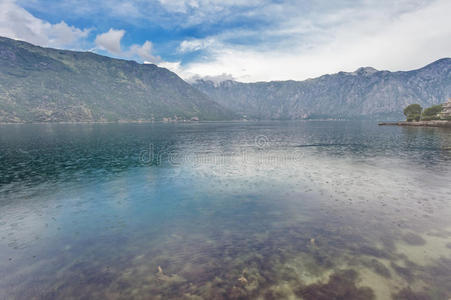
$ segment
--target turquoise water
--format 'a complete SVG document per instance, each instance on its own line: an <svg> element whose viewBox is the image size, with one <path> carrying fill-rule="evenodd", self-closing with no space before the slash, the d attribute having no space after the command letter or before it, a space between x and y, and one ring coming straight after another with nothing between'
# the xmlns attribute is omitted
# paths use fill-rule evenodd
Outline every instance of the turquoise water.
<svg viewBox="0 0 451 300"><path fill-rule="evenodd" d="M370 122L311 121L307 122L269 122L164 124L0 125L0 299L314 299L450 299L451 292L451 130L436 128L379 127Z"/></svg>

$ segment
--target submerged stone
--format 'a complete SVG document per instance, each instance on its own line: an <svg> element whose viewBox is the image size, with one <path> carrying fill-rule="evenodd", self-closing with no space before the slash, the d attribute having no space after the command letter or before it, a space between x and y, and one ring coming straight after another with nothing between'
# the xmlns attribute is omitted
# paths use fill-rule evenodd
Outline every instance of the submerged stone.
<svg viewBox="0 0 451 300"><path fill-rule="evenodd" d="M244 285L248 283L248 280L243 276L242 275L239 279L238 277L238 281Z"/></svg>
<svg viewBox="0 0 451 300"><path fill-rule="evenodd" d="M414 277L412 273L408 268L402 267L392 262L391 261L391 266L396 272L399 276L403 277L406 281L410 283L411 282L414 280Z"/></svg>
<svg viewBox="0 0 451 300"><path fill-rule="evenodd" d="M377 257L378 258L390 258L390 254L385 251L386 250L378 249L378 248L366 245L363 246L361 246L358 250L359 255L360 254Z"/></svg>
<svg viewBox="0 0 451 300"><path fill-rule="evenodd" d="M356 283L358 276L357 272L354 270L342 270L331 275L327 283L316 283L301 288L297 291L297 295L307 300L319 300L342 299L370 300L375 299L375 295L372 289L368 287L357 287Z"/></svg>
<svg viewBox="0 0 451 300"><path fill-rule="evenodd" d="M413 291L409 288L403 288L399 293L395 294L392 296L394 300L429 300L430 298L429 296L424 294L425 293L418 293Z"/></svg>
<svg viewBox="0 0 451 300"><path fill-rule="evenodd" d="M410 245L414 246L418 246L425 245L426 243L426 241L420 236L414 233L408 233L403 235L403 241Z"/></svg>
<svg viewBox="0 0 451 300"><path fill-rule="evenodd" d="M370 268L377 274L383 277L387 278L391 278L391 274L389 269L382 263L376 259L371 259L370 261L363 263Z"/></svg>

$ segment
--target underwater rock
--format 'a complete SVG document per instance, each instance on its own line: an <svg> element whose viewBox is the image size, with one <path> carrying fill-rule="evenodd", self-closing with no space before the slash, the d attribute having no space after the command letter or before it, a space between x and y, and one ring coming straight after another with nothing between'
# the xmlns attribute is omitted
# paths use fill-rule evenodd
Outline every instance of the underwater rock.
<svg viewBox="0 0 451 300"><path fill-rule="evenodd" d="M434 296L437 295L435 299L451 299L451 284L450 286L451 278L451 259L441 257L441 258L434 262L435 263L426 267L427 274L429 274L429 277L426 282L431 286L436 287L434 290Z"/></svg>
<svg viewBox="0 0 451 300"><path fill-rule="evenodd" d="M384 249L386 249L388 251L394 252L396 249L396 247L394 239L390 236L383 236L385 237L381 237L380 241L382 242Z"/></svg>
<svg viewBox="0 0 451 300"><path fill-rule="evenodd" d="M358 275L355 270L341 270L343 271L338 271L330 276L328 283L317 283L302 287L295 293L303 299L310 300L319 300L342 299L370 300L375 298L373 290L368 287L357 287L356 282Z"/></svg>
<svg viewBox="0 0 451 300"><path fill-rule="evenodd" d="M395 270L398 275L402 277L407 281L410 283L411 282L414 280L414 277L411 271L407 268L406 268L399 266L393 262L391 262L391 267Z"/></svg>
<svg viewBox="0 0 451 300"><path fill-rule="evenodd" d="M290 299L291 294L285 291L275 290L267 290L263 295L263 299L268 300L275 300L286 299Z"/></svg>
<svg viewBox="0 0 451 300"><path fill-rule="evenodd" d="M390 254L385 251L386 250L378 249L378 248L366 245L360 246L357 253L361 255L363 254L364 255L373 256L379 258L390 258Z"/></svg>
<svg viewBox="0 0 451 300"><path fill-rule="evenodd" d="M245 299L249 297L247 292L244 289L236 287L233 287L228 293L228 297L226 298L233 299ZM219 297L216 299L225 299L220 297Z"/></svg>
<svg viewBox="0 0 451 300"><path fill-rule="evenodd" d="M433 265L427 267L429 274L433 274L434 280L435 281L444 281L451 282L451 259L441 257L441 258L436 261ZM447 285L449 291L450 291L451 294L451 285Z"/></svg>
<svg viewBox="0 0 451 300"><path fill-rule="evenodd" d="M317 265L326 268L332 268L334 265L334 263L329 254L324 251L321 251L319 250L312 253L312 256L315 261Z"/></svg>
<svg viewBox="0 0 451 300"><path fill-rule="evenodd" d="M418 293L414 292L409 288L403 288L399 293L392 295L393 299L396 300L429 300L430 298L429 296L422 293Z"/></svg>
<svg viewBox="0 0 451 300"><path fill-rule="evenodd" d="M243 284L247 284L248 282L248 281L242 274L242 276L238 278L238 281Z"/></svg>
<svg viewBox="0 0 451 300"><path fill-rule="evenodd" d="M177 283L185 282L186 280L182 277L176 274L169 276L165 274L164 274L163 270L159 265L158 267L157 278L162 281L166 282Z"/></svg>
<svg viewBox="0 0 451 300"><path fill-rule="evenodd" d="M449 243L445 246L450 249L451 249L451 243Z"/></svg>
<svg viewBox="0 0 451 300"><path fill-rule="evenodd" d="M369 261L364 263L367 267L371 268L375 273L379 275L387 278L391 278L391 274L389 269L382 263L376 259L372 259Z"/></svg>
<svg viewBox="0 0 451 300"><path fill-rule="evenodd" d="M426 241L420 236L414 233L408 233L403 235L403 241L410 245L414 246L418 246L425 245L426 243Z"/></svg>

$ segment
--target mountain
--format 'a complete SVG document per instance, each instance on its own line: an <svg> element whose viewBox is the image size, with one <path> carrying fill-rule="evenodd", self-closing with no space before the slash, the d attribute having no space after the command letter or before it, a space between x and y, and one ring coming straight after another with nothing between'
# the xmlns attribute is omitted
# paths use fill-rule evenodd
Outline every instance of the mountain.
<svg viewBox="0 0 451 300"><path fill-rule="evenodd" d="M402 109L410 103L418 103L424 107L445 102L451 95L451 58L444 58L417 70L402 72L379 71L370 67L361 68L353 72L341 72L303 81L282 81L247 83L228 81L217 83L205 80L199 80L190 85L168 70L152 64L139 64L133 61L115 59L88 52L79 52L38 47L28 43L0 37L0 122L63 122L86 121L137 121L162 120L167 118L213 120L226 120L242 116L253 119L365 118L390 119L402 118Z"/></svg>
<svg viewBox="0 0 451 300"><path fill-rule="evenodd" d="M392 119L403 118L402 111L408 104L417 103L425 107L445 102L451 95L451 58L444 58L417 70L402 72L379 71L370 67L361 68L353 72L341 72L303 81L282 81L247 83L242 83L234 81L226 81L219 83L202 80L195 81L192 85L208 95L214 100L225 107L253 119L296 119L319 118L341 118L352 119L357 118Z"/></svg>
<svg viewBox="0 0 451 300"><path fill-rule="evenodd" d="M0 122L50 122L144 120L161 120L165 118L173 118L176 114L181 120L196 117L202 120L220 120L233 118L234 114L212 101L205 95L168 70L152 64L141 64L131 61L110 58L87 52L80 52L43 48L28 43L0 37Z"/></svg>

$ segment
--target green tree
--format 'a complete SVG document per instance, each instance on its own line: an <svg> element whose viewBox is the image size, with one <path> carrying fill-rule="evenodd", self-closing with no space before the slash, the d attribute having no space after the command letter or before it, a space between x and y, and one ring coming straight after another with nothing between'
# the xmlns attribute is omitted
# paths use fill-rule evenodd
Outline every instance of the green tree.
<svg viewBox="0 0 451 300"><path fill-rule="evenodd" d="M409 122L416 121L420 121L421 117L421 115L419 114L411 114L407 116L407 121Z"/></svg>
<svg viewBox="0 0 451 300"><path fill-rule="evenodd" d="M408 106L404 109L404 114L406 117L412 114L417 114L421 115L422 109L422 107L418 104L412 104Z"/></svg>
<svg viewBox="0 0 451 300"><path fill-rule="evenodd" d="M404 109L404 114L407 118L407 121L411 121L416 120L414 121L419 121L421 116L422 111L422 107L418 104L411 104Z"/></svg>
<svg viewBox="0 0 451 300"><path fill-rule="evenodd" d="M422 119L425 120L430 120L439 119L439 114L442 110L442 105L436 105L425 109L422 114Z"/></svg>

